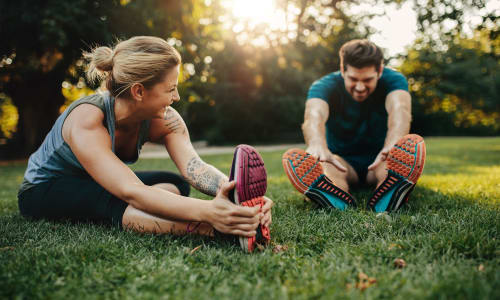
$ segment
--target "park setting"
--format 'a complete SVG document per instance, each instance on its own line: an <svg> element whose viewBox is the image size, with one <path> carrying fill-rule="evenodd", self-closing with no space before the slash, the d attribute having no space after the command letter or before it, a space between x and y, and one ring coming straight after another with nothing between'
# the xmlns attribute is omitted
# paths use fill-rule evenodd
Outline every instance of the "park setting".
<svg viewBox="0 0 500 300"><path fill-rule="evenodd" d="M368 0L185 0L41 1L23 0L0 2L0 159L0 299L233 299L500 299L500 1ZM383 60L383 66L347 59L352 42ZM361 165L344 151L372 151ZM337 90L324 88L326 78L344 81ZM387 90L376 107L372 105L382 88ZM81 220L87 205L96 211L91 215ZM332 126L344 121L347 134ZM309 168L303 178L299 167L302 162ZM349 99L339 107L331 101ZM348 110L361 106L359 116ZM322 97L324 89L333 95Z"/></svg>

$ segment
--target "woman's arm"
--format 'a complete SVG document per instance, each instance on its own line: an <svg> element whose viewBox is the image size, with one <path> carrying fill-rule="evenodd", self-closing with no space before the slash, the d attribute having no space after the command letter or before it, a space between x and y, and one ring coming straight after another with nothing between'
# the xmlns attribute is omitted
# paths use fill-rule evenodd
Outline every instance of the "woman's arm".
<svg viewBox="0 0 500 300"><path fill-rule="evenodd" d="M184 121L175 109L169 107L164 120L152 120L151 124L150 137L153 141L159 142L163 142L171 157L183 176L187 179L190 184L203 193L210 195L219 194L224 184L228 182L228 177L224 174L214 167L204 162L195 151L190 140L189 133ZM271 210L273 203L271 199L264 197L265 202L261 212L263 216L260 223L266 226L270 226L272 221Z"/></svg>
<svg viewBox="0 0 500 300"><path fill-rule="evenodd" d="M184 121L175 109L170 107L167 111L165 119L161 120L155 119L151 123L150 137L152 141L164 143L167 150L172 159L183 176L190 184L198 190L208 195L215 196L220 189L223 183L228 182L228 177L216 168L206 163L201 159L192 146L187 128Z"/></svg>
<svg viewBox="0 0 500 300"><path fill-rule="evenodd" d="M255 235L255 228L259 221L258 208L251 208L233 205L227 200L227 191L232 185L226 184L225 189L212 201L208 201L187 197L180 196L155 187L144 185L137 177L111 150L111 139L106 129L103 125L104 115L100 109L92 105L82 104L73 110L66 120L63 129L63 137L81 164L95 181L112 194L140 210L162 217L174 220L199 221L209 223L222 232L249 236ZM222 192L226 192L225 196Z"/></svg>

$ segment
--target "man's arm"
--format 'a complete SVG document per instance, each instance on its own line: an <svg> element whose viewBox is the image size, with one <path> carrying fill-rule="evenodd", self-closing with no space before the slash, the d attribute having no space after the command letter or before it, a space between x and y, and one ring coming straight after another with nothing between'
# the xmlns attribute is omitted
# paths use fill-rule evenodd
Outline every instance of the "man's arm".
<svg viewBox="0 0 500 300"><path fill-rule="evenodd" d="M326 136L326 122L329 116L329 106L324 100L317 98L310 98L306 103L304 118L304 122L302 125L302 129L306 143L308 147L306 151L311 154L318 157L320 161L329 162L331 163L340 170L345 172L347 170L341 163L337 161L327 147Z"/></svg>
<svg viewBox="0 0 500 300"><path fill-rule="evenodd" d="M385 105L388 115L388 128L383 148L373 163L368 167L369 171L374 169L383 161L385 161L390 150L395 143L405 135L409 133L411 121L411 96L408 91L401 90L397 90L388 94L386 98Z"/></svg>

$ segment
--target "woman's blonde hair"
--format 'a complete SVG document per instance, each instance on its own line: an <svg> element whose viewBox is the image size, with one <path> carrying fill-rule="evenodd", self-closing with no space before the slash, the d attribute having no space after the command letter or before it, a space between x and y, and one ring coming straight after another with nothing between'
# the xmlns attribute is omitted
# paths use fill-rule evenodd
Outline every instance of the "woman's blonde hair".
<svg viewBox="0 0 500 300"><path fill-rule="evenodd" d="M179 53L163 39L157 37L145 36L137 36L124 41L118 42L113 49L103 46L94 48L91 52L84 52L84 58L88 60L88 68L86 73L89 81L99 83L104 80L107 90L115 97L124 94L128 96L130 91L130 87L135 83L141 83L147 88L151 87L162 80L169 69L175 67L181 63L181 58Z"/></svg>

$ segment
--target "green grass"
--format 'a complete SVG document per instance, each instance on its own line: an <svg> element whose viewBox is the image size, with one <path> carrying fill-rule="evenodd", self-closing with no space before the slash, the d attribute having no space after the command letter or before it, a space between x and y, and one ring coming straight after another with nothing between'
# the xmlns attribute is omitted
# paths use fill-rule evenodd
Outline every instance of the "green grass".
<svg viewBox="0 0 500 300"><path fill-rule="evenodd" d="M294 190L282 170L279 152L263 154L269 176L268 196L274 200L271 247L261 252L246 255L236 246L220 241L190 236L183 237L148 235L125 232L99 225L30 221L20 217L17 206L16 192L26 165L17 162L0 168L0 298L146 298L217 299L221 298L262 299L348 298L443 299L500 299L500 138L428 138L427 143L427 160L424 172L407 206L395 215L378 215L361 208L344 212L316 209ZM170 160L143 160L133 167L138 170L175 168ZM206 161L227 172L233 155L205 156ZM356 286L360 272L374 278L376 282L363 291ZM370 194L369 189L353 193L364 205ZM395 268L393 262L397 258L405 259L407 266L401 269ZM288 250L277 253L272 251L276 245L286 245ZM199 251L190 252L201 244Z"/></svg>

